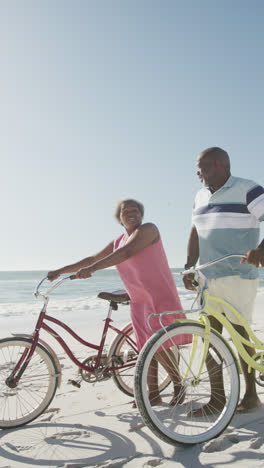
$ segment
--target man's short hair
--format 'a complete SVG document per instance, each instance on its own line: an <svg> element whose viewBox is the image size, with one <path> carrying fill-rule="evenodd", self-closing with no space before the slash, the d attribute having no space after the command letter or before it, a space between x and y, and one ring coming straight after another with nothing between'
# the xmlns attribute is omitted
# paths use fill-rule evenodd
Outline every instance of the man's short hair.
<svg viewBox="0 0 264 468"><path fill-rule="evenodd" d="M230 170L230 159L228 154L226 151L219 147L210 147L201 152L199 156L201 158L206 157L210 157L211 159L220 161L225 168Z"/></svg>

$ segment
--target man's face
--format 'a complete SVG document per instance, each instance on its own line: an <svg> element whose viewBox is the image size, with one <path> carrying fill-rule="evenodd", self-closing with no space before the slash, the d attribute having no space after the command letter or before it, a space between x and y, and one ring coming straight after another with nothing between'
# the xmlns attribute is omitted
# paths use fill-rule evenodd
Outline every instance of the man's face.
<svg viewBox="0 0 264 468"><path fill-rule="evenodd" d="M218 169L217 164L215 160L209 157L203 156L199 156L197 160L197 174L204 186L208 187L212 187L217 183L218 179Z"/></svg>

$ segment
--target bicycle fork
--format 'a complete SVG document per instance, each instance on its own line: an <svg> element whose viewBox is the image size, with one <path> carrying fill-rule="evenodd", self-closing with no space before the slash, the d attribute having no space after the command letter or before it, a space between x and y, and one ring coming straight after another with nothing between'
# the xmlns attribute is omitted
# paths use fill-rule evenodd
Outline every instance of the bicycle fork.
<svg viewBox="0 0 264 468"><path fill-rule="evenodd" d="M28 348L23 351L22 355L19 360L9 377L8 376L5 382L6 384L9 388L16 388L19 382L29 363L34 352L36 347L37 341L33 342L31 348Z"/></svg>
<svg viewBox="0 0 264 468"><path fill-rule="evenodd" d="M210 340L210 335L211 327L210 322L206 313L201 312L200 316L200 320L204 326L205 331L203 340L204 342L203 351L197 375L193 375L192 385L195 386L199 384L202 371L204 364L205 364L208 352ZM190 355L189 363L187 363L187 368L186 372L184 376L184 380L187 379L189 372L192 372L192 364L194 360L196 354L198 341L198 337L196 334L193 338L191 354Z"/></svg>
<svg viewBox="0 0 264 468"><path fill-rule="evenodd" d="M9 388L16 388L31 359L33 355L37 345L39 338L39 330L44 318L46 309L44 306L37 322L35 330L32 336L32 342L31 346L25 349L22 354L20 358L9 377L8 376L5 382Z"/></svg>

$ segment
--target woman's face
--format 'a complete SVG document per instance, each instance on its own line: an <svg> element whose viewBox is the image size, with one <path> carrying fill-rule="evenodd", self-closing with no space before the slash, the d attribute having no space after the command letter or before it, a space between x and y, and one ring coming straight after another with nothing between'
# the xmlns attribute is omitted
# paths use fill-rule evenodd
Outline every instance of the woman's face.
<svg viewBox="0 0 264 468"><path fill-rule="evenodd" d="M133 203L124 203L121 205L120 216L120 220L122 224L126 229L127 230L132 231L134 230L141 224L142 220L142 216L140 211L137 205Z"/></svg>

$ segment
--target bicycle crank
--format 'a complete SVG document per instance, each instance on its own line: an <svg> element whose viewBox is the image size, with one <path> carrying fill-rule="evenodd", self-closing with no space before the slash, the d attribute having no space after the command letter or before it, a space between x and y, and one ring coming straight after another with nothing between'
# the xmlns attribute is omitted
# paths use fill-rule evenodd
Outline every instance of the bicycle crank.
<svg viewBox="0 0 264 468"><path fill-rule="evenodd" d="M101 356L100 364L97 368L96 366L95 368L96 364L97 355L95 355L91 356L83 361L83 364L93 369L92 373L83 369L79 369L79 372L83 380L89 383L93 383L97 381L101 381L110 379L112 377L111 373L105 366L107 356L106 354Z"/></svg>

